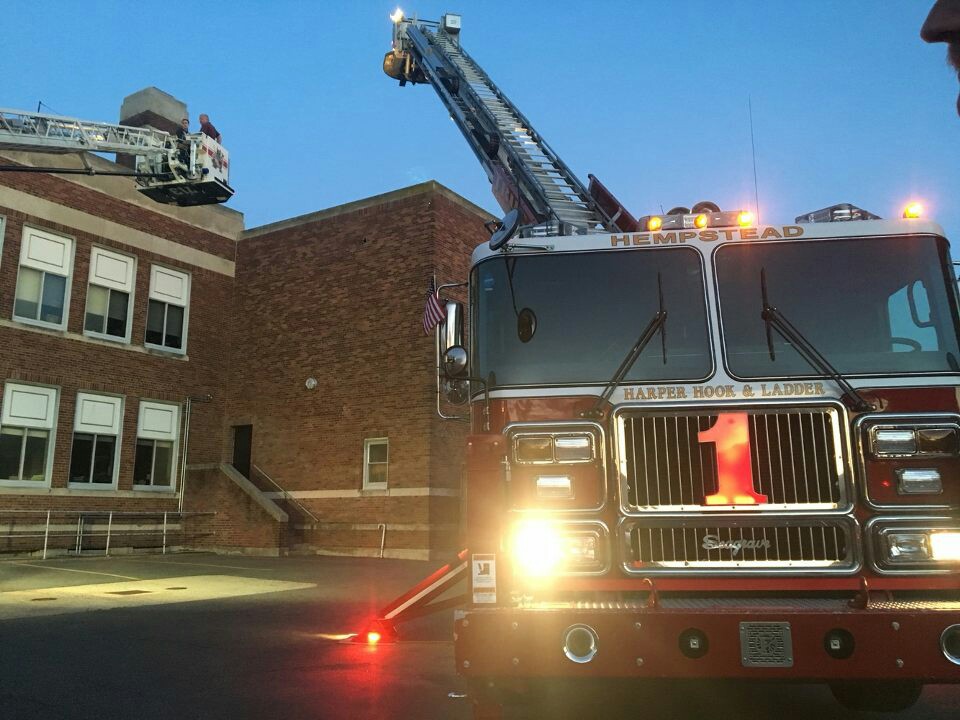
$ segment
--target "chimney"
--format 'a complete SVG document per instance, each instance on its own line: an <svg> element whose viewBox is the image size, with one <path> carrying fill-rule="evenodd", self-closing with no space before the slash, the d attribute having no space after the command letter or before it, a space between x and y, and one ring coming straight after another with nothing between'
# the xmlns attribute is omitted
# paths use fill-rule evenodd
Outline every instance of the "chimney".
<svg viewBox="0 0 960 720"><path fill-rule="evenodd" d="M188 117L186 104L167 93L154 87L147 87L124 98L120 111L120 124L135 127L149 127L175 134L179 128L181 118ZM117 153L117 163L133 169L135 165L133 156Z"/></svg>

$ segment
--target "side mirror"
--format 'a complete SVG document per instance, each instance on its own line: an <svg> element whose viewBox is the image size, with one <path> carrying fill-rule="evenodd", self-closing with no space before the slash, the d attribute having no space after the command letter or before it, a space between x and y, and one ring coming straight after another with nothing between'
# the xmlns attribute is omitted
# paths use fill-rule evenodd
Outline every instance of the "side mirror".
<svg viewBox="0 0 960 720"><path fill-rule="evenodd" d="M446 318L441 337L441 346L440 348L441 356L449 349L453 347L463 347L464 343L464 327L463 304L459 302L449 301L445 305Z"/></svg>
<svg viewBox="0 0 960 720"><path fill-rule="evenodd" d="M467 373L468 355L466 350L461 346L453 346L446 349L441 358L441 364L445 376L450 379L460 378Z"/></svg>
<svg viewBox="0 0 960 720"><path fill-rule="evenodd" d="M467 381L463 380L449 380L444 382L443 387L444 396L447 402L453 405L461 405L467 402L469 398L469 386Z"/></svg>
<svg viewBox="0 0 960 720"><path fill-rule="evenodd" d="M468 353L464 346L464 308L462 303L451 301L445 304L446 318L441 332L438 363L441 377L438 377L438 390L449 404L462 405L469 399L469 384L466 378L468 374Z"/></svg>

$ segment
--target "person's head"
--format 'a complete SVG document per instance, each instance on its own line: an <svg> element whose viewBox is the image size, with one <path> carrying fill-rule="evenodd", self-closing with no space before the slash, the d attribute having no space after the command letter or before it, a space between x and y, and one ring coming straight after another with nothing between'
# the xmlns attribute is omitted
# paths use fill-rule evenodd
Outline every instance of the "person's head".
<svg viewBox="0 0 960 720"><path fill-rule="evenodd" d="M180 122L182 128L184 129L188 129L189 127L189 122L188 118L182 118Z"/></svg>
<svg viewBox="0 0 960 720"><path fill-rule="evenodd" d="M200 114L199 116L199 120L201 124L209 122L209 116L206 114Z"/></svg>
<svg viewBox="0 0 960 720"><path fill-rule="evenodd" d="M960 4L952 0L937 0L932 8L921 29L921 37L924 41L933 43L940 42L946 43L948 47L947 58L948 62L957 72L960 79ZM957 98L957 110L960 115L960 96Z"/></svg>

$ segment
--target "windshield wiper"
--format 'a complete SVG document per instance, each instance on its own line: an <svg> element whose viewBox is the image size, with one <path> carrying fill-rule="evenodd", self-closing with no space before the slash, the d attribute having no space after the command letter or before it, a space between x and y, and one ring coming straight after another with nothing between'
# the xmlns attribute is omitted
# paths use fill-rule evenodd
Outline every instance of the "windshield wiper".
<svg viewBox="0 0 960 720"><path fill-rule="evenodd" d="M594 407L581 413L582 418L599 418L603 416L602 408L622 380L632 367L641 353L659 330L661 334L661 348L663 364L666 364L665 326L667 315L664 305L661 274L658 272L658 295L659 309L652 317L643 331L606 386Z"/></svg>
<svg viewBox="0 0 960 720"><path fill-rule="evenodd" d="M834 380L853 401L853 409L861 411L871 411L877 408L867 401L791 322L775 307L768 300L765 269L761 267L761 288L763 309L761 315L766 325L766 338L771 361L776 361L776 355L770 329L775 329L787 342L792 343L797 352L815 369Z"/></svg>

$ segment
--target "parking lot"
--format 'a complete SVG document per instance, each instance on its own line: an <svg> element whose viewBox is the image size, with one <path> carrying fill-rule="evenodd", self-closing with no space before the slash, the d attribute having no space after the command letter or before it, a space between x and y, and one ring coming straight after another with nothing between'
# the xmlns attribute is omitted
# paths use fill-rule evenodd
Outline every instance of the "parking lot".
<svg viewBox="0 0 960 720"><path fill-rule="evenodd" d="M371 647L337 641L344 634L358 631L377 609L434 569L439 563L331 557L259 558L192 554L163 556L0 561L0 717L10 718L345 718L420 718L431 720L470 718L470 707L460 696L465 687L453 670L450 611L408 624L399 643ZM651 683L638 689L629 700L604 691L588 693L568 687L556 687L539 703L510 709L507 718L722 717L849 718L824 688L807 686ZM919 704L901 718L954 718L960 703L960 686L927 687Z"/></svg>

